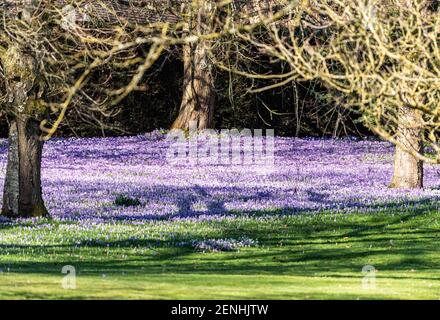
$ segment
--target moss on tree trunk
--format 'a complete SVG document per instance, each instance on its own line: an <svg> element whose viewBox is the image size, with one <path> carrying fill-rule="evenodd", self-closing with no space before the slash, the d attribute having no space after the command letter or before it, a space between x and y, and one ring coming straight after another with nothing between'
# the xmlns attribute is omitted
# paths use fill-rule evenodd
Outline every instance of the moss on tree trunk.
<svg viewBox="0 0 440 320"><path fill-rule="evenodd" d="M40 139L39 121L25 117L16 117L11 123L9 133L9 147L8 160L4 192L2 214L9 217L39 217L48 215L42 196L41 179L41 162L43 142Z"/></svg>

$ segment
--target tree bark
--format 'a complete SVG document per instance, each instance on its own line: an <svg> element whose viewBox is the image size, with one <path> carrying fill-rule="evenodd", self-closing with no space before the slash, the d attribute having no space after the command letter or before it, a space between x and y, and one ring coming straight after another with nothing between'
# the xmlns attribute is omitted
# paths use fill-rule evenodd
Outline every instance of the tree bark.
<svg viewBox="0 0 440 320"><path fill-rule="evenodd" d="M39 122L33 119L23 116L17 116L11 123L9 133L9 147L7 169L4 190L2 214L6 216L14 218L21 217L37 217L46 216L49 212L46 210L42 196L41 179L41 162L43 142L40 139L40 133Z"/></svg>
<svg viewBox="0 0 440 320"><path fill-rule="evenodd" d="M208 55L210 48L210 44L208 40L203 40L196 43L187 44L183 46L184 77L183 86L183 93L181 105L178 117L172 125L172 129L179 129L188 130L190 122L196 122L198 130L203 130L212 127L213 114L215 104L214 81L212 64ZM196 15L189 24L188 29L189 33L196 31L200 34L206 33L210 27L210 23L207 17L206 8L202 4Z"/></svg>
<svg viewBox="0 0 440 320"><path fill-rule="evenodd" d="M397 140L401 146L397 145L395 150L394 161L394 174L390 186L391 188L412 189L418 189L423 188L423 180L424 176L423 167L423 161L412 155L410 151L416 152L420 154L423 152L422 131L420 123L421 121L421 116L419 111L408 107L402 107L399 113L399 122L397 136Z"/></svg>

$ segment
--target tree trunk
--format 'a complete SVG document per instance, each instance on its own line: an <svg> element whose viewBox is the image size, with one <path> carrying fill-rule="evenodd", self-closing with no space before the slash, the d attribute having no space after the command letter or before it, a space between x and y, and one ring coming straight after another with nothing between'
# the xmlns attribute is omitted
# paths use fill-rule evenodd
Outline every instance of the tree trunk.
<svg viewBox="0 0 440 320"><path fill-rule="evenodd" d="M6 216L14 218L21 217L39 217L48 215L42 196L41 179L41 162L43 142L40 139L40 133L39 122L33 119L21 115L16 117L11 123L9 133L9 147L7 169L4 190L2 214Z"/></svg>
<svg viewBox="0 0 440 320"><path fill-rule="evenodd" d="M190 122L196 122L199 130L211 128L215 103L214 86L214 79L212 71L212 64L208 55L210 48L210 42L205 40L194 43L183 45L184 78L183 87L183 95L179 114L172 126L173 129L179 129L188 130ZM209 32L210 27L208 2L204 4L199 4L198 10L187 26L188 33L196 32L198 34L203 34Z"/></svg>
<svg viewBox="0 0 440 320"><path fill-rule="evenodd" d="M172 126L173 129L188 129L190 121L194 121L198 124L198 129L203 130L211 127L215 102L214 94L212 68L207 56L207 44L200 43L195 45L185 45L183 50L184 66L184 72L183 95L179 114Z"/></svg>
<svg viewBox="0 0 440 320"><path fill-rule="evenodd" d="M422 130L420 125L421 119L420 111L407 107L403 107L399 112L399 123L397 135L397 140L402 146L396 146L394 158L394 173L390 187L392 188L411 189L418 189L423 188L423 161L421 161L410 153L409 150L421 154L423 150L422 136L421 138Z"/></svg>

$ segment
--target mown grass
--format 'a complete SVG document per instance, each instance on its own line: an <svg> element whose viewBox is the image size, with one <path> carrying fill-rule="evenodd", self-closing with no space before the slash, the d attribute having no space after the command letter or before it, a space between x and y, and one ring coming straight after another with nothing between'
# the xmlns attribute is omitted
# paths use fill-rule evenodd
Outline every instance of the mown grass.
<svg viewBox="0 0 440 320"><path fill-rule="evenodd" d="M125 222L111 223L84 226L81 222L64 223L47 220L24 224L0 225L0 298L7 299L29 298L34 299L94 298L145 299L421 299L440 299L440 217L436 211L425 206L420 208L394 209L372 214L337 214L329 213L282 216L268 212L258 214L258 217L247 216L200 222L180 221L151 221L136 225ZM201 252L192 246L191 242L206 239L243 239L253 239L259 244L230 252ZM73 290L62 289L61 282L64 276L60 270L65 265L75 266L77 274L77 288ZM363 274L362 269L366 264L376 267L376 287L362 287Z"/></svg>

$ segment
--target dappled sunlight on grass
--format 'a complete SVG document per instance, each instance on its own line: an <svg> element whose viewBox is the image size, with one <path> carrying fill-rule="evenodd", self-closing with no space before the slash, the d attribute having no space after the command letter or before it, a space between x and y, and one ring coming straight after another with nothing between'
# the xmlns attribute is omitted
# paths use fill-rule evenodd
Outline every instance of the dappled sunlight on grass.
<svg viewBox="0 0 440 320"><path fill-rule="evenodd" d="M324 214L271 217L264 220L248 218L219 221L153 221L141 225L101 224L82 232L73 231L72 224L46 222L32 227L13 226L2 230L0 266L3 271L0 275L0 293L2 298L191 298L224 299L243 298L311 299L332 298L369 299L440 298L440 284L439 221L436 212L421 208L404 212L388 212L373 214ZM191 239L238 239L245 236L256 240L258 244L228 252L202 252L184 241ZM77 271L77 290L62 290L62 265L74 265ZM376 288L365 290L362 286L364 265L373 265L376 269ZM19 245L20 239L27 239L27 245ZM62 244L58 244L58 237L65 239Z"/></svg>

